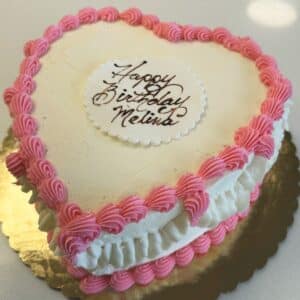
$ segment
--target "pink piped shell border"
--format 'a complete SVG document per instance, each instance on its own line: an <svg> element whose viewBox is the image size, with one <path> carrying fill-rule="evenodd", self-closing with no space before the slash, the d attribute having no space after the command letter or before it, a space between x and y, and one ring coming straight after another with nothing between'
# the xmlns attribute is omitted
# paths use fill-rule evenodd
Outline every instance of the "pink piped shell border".
<svg viewBox="0 0 300 300"><path fill-rule="evenodd" d="M99 10L92 8L81 9L76 16L68 15L62 18L57 25L49 26L45 31L43 37L26 43L24 47L25 58L20 66L20 73L13 85L4 91L4 100L9 108L13 121L13 133L20 142L20 150L9 155L6 160L7 167L12 174L18 178L25 175L37 189L39 199L56 212L61 228L60 245L71 260L88 246L89 242L98 236L103 231L114 233L120 233L126 224L139 221L144 218L149 210L167 212L174 206L177 199L181 199L192 224L196 223L209 205L209 197L205 190L205 182L223 176L225 172L242 168L248 159L248 155L252 152L267 158L272 156L274 149L274 142L271 134L273 123L281 117L284 111L283 105L290 97L292 93L292 87L290 81L282 76L273 57L263 54L259 46L249 37L244 38L233 36L227 29L220 27L213 30L203 26L180 25L176 23L161 22L155 15L144 15L138 8L129 8L120 14L116 8L107 7ZM34 104L30 96L36 88L36 84L33 78L41 69L40 59L49 51L52 43L62 37L64 33L77 29L82 25L89 24L100 21L112 22L121 20L132 26L143 26L158 36L172 42L189 41L212 42L219 44L232 51L238 52L255 63L259 72L260 81L268 88L266 97L261 106L261 114L253 118L250 124L237 130L234 137L235 145L226 147L218 155L209 158L201 165L197 174L186 174L179 178L176 187L163 186L154 188L145 199L134 196L130 196L116 204L108 204L96 213L84 213L77 205L67 202L68 198L67 188L57 176L54 168L46 158L46 147L38 136L38 123L31 115L34 108ZM76 236L71 234L76 231Z"/></svg>

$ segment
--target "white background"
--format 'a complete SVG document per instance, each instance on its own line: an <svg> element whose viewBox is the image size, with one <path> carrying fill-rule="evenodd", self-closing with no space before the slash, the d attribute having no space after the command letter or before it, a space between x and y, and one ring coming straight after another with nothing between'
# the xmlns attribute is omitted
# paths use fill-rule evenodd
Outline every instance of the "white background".
<svg viewBox="0 0 300 300"><path fill-rule="evenodd" d="M300 105L297 101L300 95L300 91L298 87L300 75L299 67L300 43L300 24L298 19L287 27L267 27L252 20L247 13L247 7L251 1L241 0L202 0L168 0L111 1L55 0L46 1L36 0L0 0L0 90L3 91L5 87L10 86L18 72L18 68L21 61L23 44L27 40L39 37L47 26L56 22L65 14L74 13L84 6L100 7L110 5L123 9L133 6L141 8L144 12L157 14L162 20L178 22L184 24L206 25L210 27L223 26L228 28L235 34L253 36L262 47L264 51L273 55L277 58L282 72L293 81L295 103L291 117L291 129L295 142L300 150L300 131L297 125L300 114ZM265 300L271 299L294 300L300 299L300 210L297 211L293 225L289 232L288 237L280 247L276 255L269 260L265 268L255 273L251 280L239 285L237 289L230 293L220 296L222 300L250 299ZM7 239L0 233L0 300L35 299L65 299L60 293L50 289L44 282L35 278L29 269L22 264L17 255L9 248ZM295 10L295 14L300 14L300 1L266 0L260 0L272 6L265 13L265 21L269 18L276 8L278 1L290 4ZM2 140L9 125L9 119L5 105L0 100L0 140ZM280 17L279 22L287 18L284 9L279 9ZM259 9L258 13L262 14L265 12ZM272 22L277 21L273 17Z"/></svg>

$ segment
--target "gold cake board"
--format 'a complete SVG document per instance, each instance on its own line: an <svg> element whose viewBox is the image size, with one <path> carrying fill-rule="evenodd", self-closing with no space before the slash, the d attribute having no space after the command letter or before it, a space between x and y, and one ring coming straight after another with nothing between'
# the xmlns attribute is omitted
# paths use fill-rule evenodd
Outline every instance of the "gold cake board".
<svg viewBox="0 0 300 300"><path fill-rule="evenodd" d="M286 132L280 153L277 161L264 180L261 196L248 218L240 223L234 232L228 235L225 240L220 246L214 247L203 257L195 258L191 264L184 268L176 268L167 279L156 280L148 286L144 287L135 286L124 293L117 293L110 291L88 297L80 292L77 281L71 278L57 259L48 248L46 240L46 234L38 230L38 216L33 205L28 204L29 194L22 193L19 186L11 184L15 179L7 172L4 162L4 158L14 147L14 141L8 136L3 143L3 149L0 154L0 220L4 235L8 237L10 247L19 253L19 256L24 263L29 266L36 277L44 279L51 288L58 289L68 298L92 300L109 299L182 299L186 298L190 300L199 298L207 300L216 299L220 294L234 289L238 283L249 279L256 270L263 267L266 263L268 258L276 253L279 244L286 236L288 227L293 221L293 214L298 206L297 198L300 193L299 183L300 177L298 169L299 163L290 133Z"/></svg>

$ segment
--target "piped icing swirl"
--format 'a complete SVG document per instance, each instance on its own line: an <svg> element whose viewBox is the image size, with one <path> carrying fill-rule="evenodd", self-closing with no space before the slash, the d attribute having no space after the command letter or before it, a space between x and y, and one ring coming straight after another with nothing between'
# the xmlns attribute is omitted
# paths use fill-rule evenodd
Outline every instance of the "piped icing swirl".
<svg viewBox="0 0 300 300"><path fill-rule="evenodd" d="M132 276L130 272L126 271L117 271L119 272L115 272L111 277L110 282L111 287L115 290L119 292L125 291L126 290L131 287L134 283L133 277Z"/></svg>
<svg viewBox="0 0 300 300"><path fill-rule="evenodd" d="M265 68L260 71L260 80L268 87L273 85L277 83L281 78L281 76L277 69L271 66Z"/></svg>
<svg viewBox="0 0 300 300"><path fill-rule="evenodd" d="M14 87L18 90L24 92L28 94L32 94L36 87L36 85L31 76L30 76L26 74L21 74L16 80L14 84Z"/></svg>
<svg viewBox="0 0 300 300"><path fill-rule="evenodd" d="M171 255L169 256L160 258L152 263L152 268L156 278L161 279L166 277L170 274L173 269L175 265L175 260L173 256Z"/></svg>
<svg viewBox="0 0 300 300"><path fill-rule="evenodd" d="M253 40L249 38L249 39L241 41L240 51L242 55L252 60L256 60L262 53L260 46L255 42Z"/></svg>
<svg viewBox="0 0 300 300"><path fill-rule="evenodd" d="M263 114L253 117L250 123L250 127L256 130L261 134L259 135L271 134L273 130L273 123L272 119L269 116Z"/></svg>
<svg viewBox="0 0 300 300"><path fill-rule="evenodd" d="M184 267L188 265L192 260L194 257L194 251L192 247L193 246L188 245L184 247L175 252L174 256L176 263L177 266L180 267Z"/></svg>
<svg viewBox="0 0 300 300"><path fill-rule="evenodd" d="M208 27L202 26L200 27L196 27L196 34L195 32L196 39L203 42L207 42L212 40L213 36L212 32Z"/></svg>
<svg viewBox="0 0 300 300"><path fill-rule="evenodd" d="M65 15L59 22L59 24L63 31L64 32L70 31L74 30L79 27L80 23L79 18L78 16L69 15Z"/></svg>
<svg viewBox="0 0 300 300"><path fill-rule="evenodd" d="M144 204L144 203L142 199L136 196L129 196L121 201L118 205L118 207L120 210L120 214L123 216L126 223L130 223L132 222L136 223L138 222L145 217L147 212L147 208Z"/></svg>
<svg viewBox="0 0 300 300"><path fill-rule="evenodd" d="M109 285L109 276L97 276L89 275L84 278L84 279L80 281L80 289L86 294L96 294L102 291L108 287Z"/></svg>
<svg viewBox="0 0 300 300"><path fill-rule="evenodd" d="M231 34L226 28L222 27L216 27L212 32L212 37L214 41L220 44L224 44L223 43L227 38L231 36Z"/></svg>
<svg viewBox="0 0 300 300"><path fill-rule="evenodd" d="M186 25L182 27L182 31L183 39L187 41L191 41L195 39L196 38L196 34L197 30L194 26L190 25Z"/></svg>
<svg viewBox="0 0 300 300"><path fill-rule="evenodd" d="M177 194L176 192L177 197L181 198L190 197L194 196L196 193L201 192L204 190L204 185L203 181L199 176L191 174L186 174L180 178L177 184Z"/></svg>
<svg viewBox="0 0 300 300"><path fill-rule="evenodd" d="M52 43L56 41L60 38L62 37L63 33L62 27L58 25L51 25L45 30L44 34L44 38L45 38L50 42L48 43Z"/></svg>
<svg viewBox="0 0 300 300"><path fill-rule="evenodd" d="M243 148L235 145L233 146L229 146L225 147L223 151L219 154L219 157L224 161L226 169L231 171L235 170L240 169L247 163L248 159L248 154L246 150Z"/></svg>
<svg viewBox="0 0 300 300"><path fill-rule="evenodd" d="M235 136L234 138L237 145L243 147L247 150L249 151L253 151L258 140L259 136L259 132L249 127L242 127L236 131Z"/></svg>
<svg viewBox="0 0 300 300"><path fill-rule="evenodd" d="M143 15L142 18L142 22L141 22L144 27L150 30L152 30L155 25L159 23L159 18L157 16L153 15Z"/></svg>
<svg viewBox="0 0 300 300"><path fill-rule="evenodd" d="M151 282L152 282L155 277L155 275L153 271L150 263L145 263L147 264L140 265L135 268L134 269L132 273L132 274L134 278L135 282L141 285L147 285Z"/></svg>
<svg viewBox="0 0 300 300"><path fill-rule="evenodd" d="M273 138L269 135L264 135L260 137L258 142L256 146L255 147L255 154L262 156L268 159L270 159L272 156L274 152L274 147L275 147Z"/></svg>
<svg viewBox="0 0 300 300"><path fill-rule="evenodd" d="M30 96L25 92L19 92L14 94L10 101L9 106L10 113L12 117L15 117L20 114L30 114L33 110L33 103Z"/></svg>
<svg viewBox="0 0 300 300"><path fill-rule="evenodd" d="M290 81L288 80L283 80L283 81L275 83L274 85L270 86L267 93L267 97L281 102L282 103L286 102L287 100L291 98L292 94L292 86Z"/></svg>
<svg viewBox="0 0 300 300"><path fill-rule="evenodd" d="M62 227L66 225L74 219L81 215L82 213L82 212L78 205L73 203L67 203L63 205L60 208L58 216L58 221L60 226Z"/></svg>
<svg viewBox="0 0 300 300"><path fill-rule="evenodd" d="M20 152L22 157L26 160L31 159L42 159L45 157L46 151L45 147L40 138L36 136L26 136L21 139L20 146Z"/></svg>
<svg viewBox="0 0 300 300"><path fill-rule="evenodd" d="M261 113L268 115L268 116L274 120L279 120L282 116L284 112L284 109L282 103L279 102L274 99L269 98L264 101L261 106Z"/></svg>
<svg viewBox="0 0 300 300"><path fill-rule="evenodd" d="M18 91L15 87L8 87L10 88L6 88L3 93L3 98L6 105L9 105L11 101L14 96Z"/></svg>
<svg viewBox="0 0 300 300"><path fill-rule="evenodd" d="M277 69L277 65L276 61L272 56L264 54L262 54L257 58L255 63L258 69L261 70L265 68L271 67L275 69Z"/></svg>
<svg viewBox="0 0 300 300"><path fill-rule="evenodd" d="M78 16L80 24L91 24L97 21L97 10L95 8L89 7L87 7L82 9L78 12Z"/></svg>
<svg viewBox="0 0 300 300"><path fill-rule="evenodd" d="M22 138L23 136L30 135L35 135L37 132L38 126L36 121L31 115L27 114L20 114L14 119L12 127L13 134L18 138Z"/></svg>
<svg viewBox="0 0 300 300"><path fill-rule="evenodd" d="M208 180L217 177L221 176L224 174L226 167L226 166L222 158L218 157L212 157L210 158L209 158L205 161L202 164L198 172L198 175L205 180Z"/></svg>
<svg viewBox="0 0 300 300"><path fill-rule="evenodd" d="M28 178L31 183L35 185L40 185L41 181L47 178L51 178L55 177L56 173L54 168L51 163L48 160L38 159L37 160L30 164L29 168L28 168L26 173Z"/></svg>
<svg viewBox="0 0 300 300"><path fill-rule="evenodd" d="M20 66L20 73L30 75L28 76L33 76L37 74L39 71L41 67L41 65L39 61L36 56L27 56L22 62Z"/></svg>
<svg viewBox="0 0 300 300"><path fill-rule="evenodd" d="M10 172L12 174L16 177L19 177L25 174L25 168L22 157L19 152L12 152L14 153L10 153L6 158L6 164L7 168Z"/></svg>
<svg viewBox="0 0 300 300"><path fill-rule="evenodd" d="M129 8L120 14L120 18L126 22L131 25L140 25L142 21L142 12L137 8Z"/></svg>
<svg viewBox="0 0 300 300"><path fill-rule="evenodd" d="M111 7L106 7L99 10L98 11L98 18L103 21L109 22L113 22L119 19L119 12L116 8L109 6Z"/></svg>

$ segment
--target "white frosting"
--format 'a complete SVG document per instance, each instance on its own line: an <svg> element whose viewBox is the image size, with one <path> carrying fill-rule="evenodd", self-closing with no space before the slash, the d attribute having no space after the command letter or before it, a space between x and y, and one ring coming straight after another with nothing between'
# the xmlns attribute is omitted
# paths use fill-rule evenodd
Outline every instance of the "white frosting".
<svg viewBox="0 0 300 300"><path fill-rule="evenodd" d="M110 274L118 270L129 268L133 266L151 261L170 254L184 246L229 217L248 208L250 199L250 194L256 184L261 182L266 174L274 163L276 161L283 137L286 128L290 102L285 103L285 112L283 118L275 123L273 132L273 136L275 143L275 148L273 156L269 160L260 156L251 155L247 164L240 170L229 172L220 179L210 184L206 187L210 198L210 203L208 209L202 217L196 226L191 226L190 222L180 203L167 213L151 212L141 221L137 224L133 223L127 225L122 233L117 235L111 234L103 234L92 242L86 251L82 252L77 255L77 261L76 266L84 268L95 275Z"/></svg>
<svg viewBox="0 0 300 300"><path fill-rule="evenodd" d="M196 172L204 159L219 152L224 145L232 144L234 132L237 128L246 125L254 115L258 113L260 104L265 96L266 90L259 80L259 76L254 64L240 55L213 43L189 42L171 43L158 37L141 27L133 27L121 22L110 24L99 22L65 34L64 38L54 44L47 55L41 60L43 67L36 77L37 88L32 97L36 104L34 114L39 124L39 135L48 147L47 157L54 165L60 178L64 181L68 188L70 201L77 203L84 209L96 210L108 202L114 202L123 197L133 194L144 196L154 187L162 184L175 185L179 177L187 172ZM129 57L151 57L159 59L171 58L189 67L203 82L207 91L209 101L205 117L201 123L185 137L157 147L144 147L123 142L106 135L94 126L87 117L84 106L84 93L87 79L94 70L104 63L115 58L123 59Z"/></svg>

